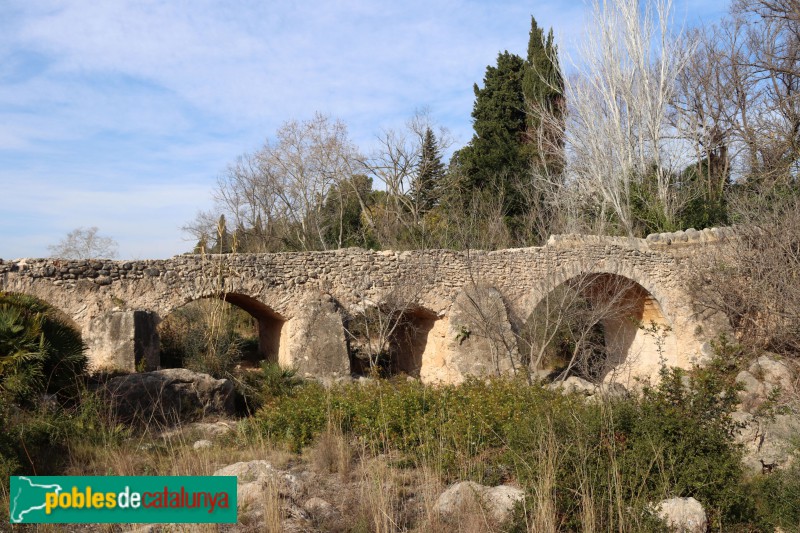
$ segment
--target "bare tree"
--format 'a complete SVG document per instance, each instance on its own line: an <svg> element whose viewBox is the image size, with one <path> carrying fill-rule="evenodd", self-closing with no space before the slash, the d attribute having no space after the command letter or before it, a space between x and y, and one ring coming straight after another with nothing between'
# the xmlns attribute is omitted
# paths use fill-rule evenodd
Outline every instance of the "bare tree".
<svg viewBox="0 0 800 533"><path fill-rule="evenodd" d="M732 198L731 208L741 220L750 224L735 227L725 245L710 249L709 253L695 259L699 264L691 270L697 273L690 281L690 287L703 311L722 312L728 319L738 341L754 350L768 350L795 356L800 355L800 339L797 334L800 328L800 196L796 193L790 197L777 198L766 191L760 195L749 194Z"/></svg>
<svg viewBox="0 0 800 533"><path fill-rule="evenodd" d="M748 148L750 177L771 182L786 182L797 178L800 155L800 4L795 0L737 0L732 16L740 21L746 40L746 53L741 55L737 67L748 74L751 81L749 88L751 113L749 117L741 116L742 135L746 140Z"/></svg>
<svg viewBox="0 0 800 533"><path fill-rule="evenodd" d="M622 276L606 274L581 274L551 289L529 316L521 329L518 342L523 361L527 362L531 372L535 375L544 370L557 372L556 379L563 379L572 374L594 381L603 380L608 372L619 370L617 366L623 362L620 358L624 349L638 328L646 325L640 324L643 308L644 291L638 284Z"/></svg>
<svg viewBox="0 0 800 533"><path fill-rule="evenodd" d="M369 296L369 290L376 283L369 274L365 274L361 286L357 293L358 305L347 321L346 331L351 353L366 374L392 374L403 372L413 375L419 375L426 338L436 316L419 305L422 293L436 274L436 263L420 259L420 263L398 275L392 286L378 296Z"/></svg>
<svg viewBox="0 0 800 533"><path fill-rule="evenodd" d="M765 186L786 185L797 178L800 154L800 10L797 0L738 0L731 13L717 25L696 31L698 46L697 53L681 76L675 102L676 124L681 134L695 146L698 173L705 183L705 194L719 195L720 184L729 178Z"/></svg>
<svg viewBox="0 0 800 533"><path fill-rule="evenodd" d="M97 226L87 228L79 227L67 234L67 236L55 245L49 245L48 249L53 257L68 259L113 258L117 256L117 243L113 238L106 236L98 235L99 230Z"/></svg>
<svg viewBox="0 0 800 533"><path fill-rule="evenodd" d="M312 119L304 121L288 121L279 128L274 140L269 140L256 152L242 155L219 179L214 194L217 212L225 214L245 251L279 251L289 249L314 250L342 247L344 242L344 228L340 221L344 215L344 197L346 193L354 193L364 208L367 201L351 179L357 172L357 162L360 158L355 147L348 138L346 126L342 122L317 113ZM213 233L213 226L208 223L218 217L200 213L196 221L184 228L198 238ZM331 214L330 206L339 207Z"/></svg>
<svg viewBox="0 0 800 533"><path fill-rule="evenodd" d="M397 249L406 247L410 244L414 248L424 248L429 246L430 229L424 216L425 210L418 194L414 194L414 186L421 170L420 166L426 131L437 129L436 139L439 150L447 150L452 142L448 131L444 128L435 128L426 110L416 112L401 130L386 130L377 137L377 145L369 156L361 160L364 172L375 180L377 188L386 192L382 200L367 210L373 229L382 245Z"/></svg>
<svg viewBox="0 0 800 533"><path fill-rule="evenodd" d="M675 160L667 133L667 112L674 88L675 80L684 66L692 49L670 35L670 0L642 3L637 0L613 0L605 2L594 0L593 17L577 68L578 74L565 78L565 89L568 106L567 130L568 180L579 183L577 188L581 193L591 195L601 206L601 216L613 212L625 234L633 235L635 228L632 210L632 187L649 175L655 182L654 199L667 221L671 221L676 209L671 191L674 173L671 167Z"/></svg>

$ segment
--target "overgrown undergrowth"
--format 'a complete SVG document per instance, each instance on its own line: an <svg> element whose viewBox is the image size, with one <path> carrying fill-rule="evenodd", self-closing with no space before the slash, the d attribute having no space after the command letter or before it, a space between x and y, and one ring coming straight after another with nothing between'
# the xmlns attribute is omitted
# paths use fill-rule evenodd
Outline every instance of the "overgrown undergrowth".
<svg viewBox="0 0 800 533"><path fill-rule="evenodd" d="M766 482L761 479L748 480L741 466L741 448L734 443L735 424L730 416L737 400L735 383L724 373L726 365L719 363L689 372L663 370L661 386L644 389L641 395L589 401L518 381L500 380L470 380L458 386L427 387L411 380L376 381L325 388L312 382L274 399L240 427L247 438L264 437L298 452L318 441L333 426L355 442L389 458L396 468L433 468L444 482L469 479L486 484L518 483L532 496L517 516L516 530L540 531L547 523L552 531L642 531L653 526L648 510L653 502L676 496L697 498L707 508L714 530L760 531L779 524L787 531L797 531L800 517L788 505L771 506L758 488ZM768 482L782 486L785 494L796 495L799 486L791 471L770 478Z"/></svg>

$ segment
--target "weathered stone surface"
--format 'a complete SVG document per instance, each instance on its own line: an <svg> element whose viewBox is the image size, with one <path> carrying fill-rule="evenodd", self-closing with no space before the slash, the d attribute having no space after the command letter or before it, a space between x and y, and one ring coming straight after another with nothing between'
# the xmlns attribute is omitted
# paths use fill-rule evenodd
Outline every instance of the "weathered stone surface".
<svg viewBox="0 0 800 533"><path fill-rule="evenodd" d="M548 385L548 388L555 390L559 389L564 393L574 393L588 395L594 394L597 390L597 386L594 384L586 380L576 376L570 376L562 381L554 382Z"/></svg>
<svg viewBox="0 0 800 533"><path fill-rule="evenodd" d="M501 485L487 489L482 495L482 500L496 521L500 523L504 523L510 520L513 516L514 506L525 499L525 491L519 488L506 485Z"/></svg>
<svg viewBox="0 0 800 533"><path fill-rule="evenodd" d="M800 433L800 418L792 414L782 414L769 418L759 417L747 412L737 411L732 416L734 421L742 426L736 434L736 441L744 446L744 456L742 461L746 468L754 473L785 469L793 464L797 438Z"/></svg>
<svg viewBox="0 0 800 533"><path fill-rule="evenodd" d="M516 338L513 334L501 293L495 287L467 285L456 297L450 310L443 362L452 375L448 378L448 382L460 382L468 376L512 375L521 364L517 350Z"/></svg>
<svg viewBox="0 0 800 533"><path fill-rule="evenodd" d="M157 330L158 318L153 312L141 310L114 310L91 321L84 335L91 355L90 364L93 370L118 370L133 372L140 365L151 371L159 366L159 339Z"/></svg>
<svg viewBox="0 0 800 533"><path fill-rule="evenodd" d="M302 303L296 315L283 326L278 359L280 366L297 369L299 375L305 377L316 377L331 380L350 375L350 364L341 316L337 311L334 301L328 295L320 297L307 296Z"/></svg>
<svg viewBox="0 0 800 533"><path fill-rule="evenodd" d="M494 487L489 487L470 481L464 481L453 484L438 497L435 507L436 511L445 517L455 517L471 504L478 503L488 510L494 520L498 523L504 523L512 517L514 505L525 498L525 492L521 489L506 485L502 485Z"/></svg>
<svg viewBox="0 0 800 533"><path fill-rule="evenodd" d="M209 448L213 446L213 445L212 441L204 439L196 441L195 441L192 446L194 450L199 450Z"/></svg>
<svg viewBox="0 0 800 533"><path fill-rule="evenodd" d="M130 374L113 378L104 384L103 391L110 399L113 410L121 419L138 421L148 423L152 422L171 423L196 420L211 415L232 415L234 411L234 385L228 380L218 380L206 374L197 373L184 369L170 369L158 371Z"/></svg>
<svg viewBox="0 0 800 533"><path fill-rule="evenodd" d="M328 519L336 515L337 513L336 509L328 502L318 497L309 498L304 504L303 508L310 516L317 520L323 520Z"/></svg>
<svg viewBox="0 0 800 533"><path fill-rule="evenodd" d="M694 498L690 497L688 498L673 498L661 501L656 507L658 510L658 516L666 522L671 531L678 533L705 533L707 529L707 519L705 511L701 504Z"/></svg>
<svg viewBox="0 0 800 533"><path fill-rule="evenodd" d="M487 487L471 481L462 481L454 484L447 488L438 498L435 507L437 512L445 516L452 516L459 512L466 506L475 501L479 501L481 494Z"/></svg>
<svg viewBox="0 0 800 533"><path fill-rule="evenodd" d="M765 383L768 388L779 387L786 392L792 392L794 389L794 376L790 368L784 363L766 355L763 355L750 365L749 372L754 376L758 378Z"/></svg>
<svg viewBox="0 0 800 533"><path fill-rule="evenodd" d="M661 345L669 365L687 368L707 340L726 327L720 316L697 313L686 287L686 275L703 267L696 259L711 256L736 237L736 230L722 228L651 236L646 239L571 235L552 236L546 246L488 252L439 250L398 252L351 249L322 252L272 254L184 255L165 260L109 261L79 261L55 259L0 260L0 290L27 294L41 298L65 313L77 324L89 346L90 361L94 368L130 370L136 365L136 349L115 350L100 325L117 308L124 311L141 310L152 312L156 322L187 302L207 297L223 298L253 314L259 322L261 355L277 358L281 351L308 368L307 373L344 371L338 347L333 361L315 361L315 355L305 356L290 346L309 336L317 346L338 346L339 331L324 335L305 331L315 323L305 303L326 294L331 301L320 303L327 329L339 327L328 303L342 316L352 316L365 305L377 305L399 287L412 288L406 309L426 315L426 344L419 343L423 364L413 372L424 381L457 381L473 371L480 375L506 372L517 352L509 333L519 330L535 307L556 287L585 274L617 276L634 281L641 289L640 316L632 317L649 325L651 319L671 329L660 344L637 330L629 319L603 325L617 334L610 344L615 358L613 371L626 362L626 379L657 376ZM478 309L500 320L489 331L474 319L475 307L465 295L466 287L480 287ZM124 337L155 345L129 321L119 325ZM494 352L487 359L477 345Z"/></svg>
<svg viewBox="0 0 800 533"><path fill-rule="evenodd" d="M222 468L214 472L213 476L237 476L237 504L240 511L250 509L263 503L265 492L269 490L277 491L279 496L294 502L304 494L305 490L300 480L294 475L275 468L266 460L255 460L247 462L239 462Z"/></svg>
<svg viewBox="0 0 800 533"><path fill-rule="evenodd" d="M765 401L767 390L763 383L759 380L751 373L747 371L742 371L737 374L736 378L736 382L740 384L743 388L739 392L739 400L743 410L750 412L756 409Z"/></svg>

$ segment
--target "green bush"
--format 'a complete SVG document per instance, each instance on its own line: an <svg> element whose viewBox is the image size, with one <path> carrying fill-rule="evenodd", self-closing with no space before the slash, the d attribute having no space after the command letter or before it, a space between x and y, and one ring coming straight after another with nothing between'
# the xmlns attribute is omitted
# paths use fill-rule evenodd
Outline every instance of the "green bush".
<svg viewBox="0 0 800 533"><path fill-rule="evenodd" d="M800 468L795 464L790 470L778 471L772 474L756 476L748 483L747 488L757 510L762 528L771 531L780 528L787 533L800 533Z"/></svg>
<svg viewBox="0 0 800 533"><path fill-rule="evenodd" d="M248 430L288 444L295 452L310 444L332 423L377 453L400 452L403 464L436 466L445 480L469 478L492 485L515 478L535 495L548 475L552 475L552 500L561 530L580 530L587 498L597 503L591 510L600 529L616 529L622 520L628 529L647 529L648 505L669 497L693 496L705 505L715 529L759 523L761 512L743 480L740 449L732 440L736 427L730 416L737 398L732 362L719 360L688 372L664 369L659 386L644 389L640 396L593 402L514 380L470 380L458 386L427 387L413 381L376 381L325 388L315 383L305 384L275 398L244 425Z"/></svg>
<svg viewBox="0 0 800 533"><path fill-rule="evenodd" d="M15 402L32 407L38 403L43 393L56 394L63 400L73 398L77 394L79 383L78 377L84 372L86 364L83 344L79 333L60 319L55 311L44 303L32 297L0 292L0 392L6 394Z"/></svg>

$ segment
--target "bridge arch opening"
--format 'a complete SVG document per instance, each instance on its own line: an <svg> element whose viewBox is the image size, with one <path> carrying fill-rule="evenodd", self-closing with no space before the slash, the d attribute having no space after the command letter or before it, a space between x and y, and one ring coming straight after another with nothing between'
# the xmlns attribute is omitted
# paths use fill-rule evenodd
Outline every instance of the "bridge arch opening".
<svg viewBox="0 0 800 533"><path fill-rule="evenodd" d="M286 320L270 307L252 297L237 293L226 293L193 300L171 311L159 325L159 334L161 341L161 367L183 367L188 365L212 370L226 367L257 368L262 361L277 363L282 329Z"/></svg>
<svg viewBox="0 0 800 533"><path fill-rule="evenodd" d="M520 349L522 357L537 375L558 379L573 375L595 382L609 381L630 382L632 378L656 378L661 364L674 364L676 346L670 323L656 298L639 283L625 276L609 273L583 273L570 278L547 291L527 318L520 332Z"/></svg>
<svg viewBox="0 0 800 533"><path fill-rule="evenodd" d="M418 378L423 365L423 356L428 345L428 338L438 318L434 312L422 307L415 306L398 310L390 310L372 307L348 320L346 331L351 361L351 372L356 375L370 375L376 372L380 375L386 377L403 374Z"/></svg>

